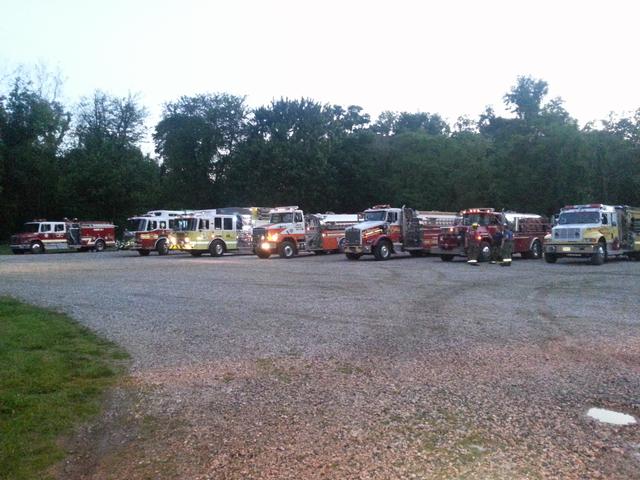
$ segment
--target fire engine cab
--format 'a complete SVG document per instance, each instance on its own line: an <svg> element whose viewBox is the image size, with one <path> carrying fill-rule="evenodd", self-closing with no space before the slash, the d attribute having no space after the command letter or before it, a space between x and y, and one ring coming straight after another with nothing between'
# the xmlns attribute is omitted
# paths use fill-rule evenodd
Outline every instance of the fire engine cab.
<svg viewBox="0 0 640 480"><path fill-rule="evenodd" d="M364 254L373 254L376 260L387 260L393 253L407 251L413 256L419 256L429 253L431 249L437 245L437 238L441 227L453 224L456 218L456 214L452 212L426 211L417 211L407 207L393 208L388 205L377 205L363 212L363 221L346 229L345 234L346 241L344 250L347 258L351 260L357 260Z"/></svg>
<svg viewBox="0 0 640 480"><path fill-rule="evenodd" d="M587 204L583 205L572 205L562 208L550 235L545 238L544 252L546 263L555 263L560 257L583 257L590 258L591 263L595 265L601 265L611 256L624 256L636 260L640 260L640 208L625 206L615 206L599 204Z"/></svg>
<svg viewBox="0 0 640 480"><path fill-rule="evenodd" d="M106 248L115 246L115 226L109 222L66 220L60 221L35 220L25 223L20 233L14 234L11 238L10 247L15 254L21 254L25 252L38 253L54 250L67 250L71 249L80 251L93 250L100 252Z"/></svg>
<svg viewBox="0 0 640 480"><path fill-rule="evenodd" d="M305 227L305 217L303 211L296 206L289 206L285 207L278 207L271 210L269 216L269 222L266 226L258 227L253 229L253 243L256 255L261 258L265 259L270 257L272 253L277 253L283 258L291 258L306 248Z"/></svg>
<svg viewBox="0 0 640 480"><path fill-rule="evenodd" d="M519 253L523 258L537 259L541 258L543 241L550 227L547 221L539 215L513 212L499 212L491 208L474 208L461 211L459 218L454 225L442 229L438 238L438 247L432 252L439 255L443 261L450 261L457 256L466 256L469 246L475 243L479 248L479 261L489 261L491 254L491 249L494 243L494 236L507 225L511 228L513 235L513 253Z"/></svg>

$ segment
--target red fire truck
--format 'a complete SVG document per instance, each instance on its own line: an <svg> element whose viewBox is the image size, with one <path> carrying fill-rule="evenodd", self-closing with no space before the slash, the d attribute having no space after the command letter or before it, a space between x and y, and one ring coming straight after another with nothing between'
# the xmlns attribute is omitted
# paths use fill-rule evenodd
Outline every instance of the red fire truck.
<svg viewBox="0 0 640 480"><path fill-rule="evenodd" d="M43 253L54 250L76 250L80 251L93 250L99 252L106 248L115 246L115 226L109 222L68 220L67 219L60 221L35 220L25 223L21 232L11 236L10 247L15 254L21 254L26 252L37 253Z"/></svg>
<svg viewBox="0 0 640 480"><path fill-rule="evenodd" d="M357 215L318 214L305 216L304 212L295 206L271 208L268 225L253 228L253 241L255 253L261 258L265 259L270 257L273 253L277 253L283 258L291 258L300 252L311 251L318 253L322 253L333 250L339 250L341 242L344 237L344 227L357 223L358 219Z"/></svg>
<svg viewBox="0 0 640 480"><path fill-rule="evenodd" d="M443 261L451 261L455 256L465 257L470 245L474 243L478 245L480 253L478 260L484 262L490 259L494 236L496 232L503 229L503 225L508 224L513 233L513 253L519 253L523 258L538 259L542 257L542 248L544 237L550 230L550 224L540 215L511 212L499 212L491 208L475 208L461 211L460 216L455 225L442 229L438 239L438 246L432 253L439 255ZM478 227L473 229L474 224Z"/></svg>
<svg viewBox="0 0 640 480"><path fill-rule="evenodd" d="M344 252L345 242L345 229L359 222L359 216L356 214L314 214L306 216L305 250L319 254Z"/></svg>
<svg viewBox="0 0 640 480"><path fill-rule="evenodd" d="M448 225L453 225L457 214L450 212L428 211L417 211L407 207L393 208L388 205L377 205L363 212L363 221L345 230L346 241L344 250L347 258L351 260L357 260L364 254L373 254L376 260L387 260L393 253L407 251L413 256L420 256L430 253L431 249L437 246L437 239L441 228Z"/></svg>
<svg viewBox="0 0 640 480"><path fill-rule="evenodd" d="M122 249L130 249L137 250L141 256L148 256L152 251L156 251L160 255L166 255L169 251L167 239L169 235L173 230L173 222L181 215L190 213L190 211L184 210L179 211L173 210L154 210L142 215L129 218L127 226L123 236Z"/></svg>

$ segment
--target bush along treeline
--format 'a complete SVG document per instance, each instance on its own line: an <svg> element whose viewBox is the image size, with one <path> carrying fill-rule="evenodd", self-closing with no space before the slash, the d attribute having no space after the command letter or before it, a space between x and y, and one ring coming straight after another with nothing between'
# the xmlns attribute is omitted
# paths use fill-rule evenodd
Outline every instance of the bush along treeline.
<svg viewBox="0 0 640 480"><path fill-rule="evenodd" d="M614 117L580 127L564 108L561 98L547 99L547 82L522 76L503 99L512 116L502 117L488 107L477 119L461 118L452 126L436 113L383 112L374 122L359 106L344 107L319 103L309 99L281 99L251 110L243 98L225 93L186 96L165 105L162 116L153 132L156 158L143 154L140 144L148 133L145 129L146 111L134 95L121 99L98 91L70 111L53 95L18 77L0 100L0 238L7 238L22 222L32 219L70 217L111 220L121 225L128 216L155 208L212 208L224 206L249 206L298 205L310 211L356 212L380 202L423 209L455 210L475 206L490 206L551 215L564 204L587 202L640 205L640 109L631 117Z"/></svg>

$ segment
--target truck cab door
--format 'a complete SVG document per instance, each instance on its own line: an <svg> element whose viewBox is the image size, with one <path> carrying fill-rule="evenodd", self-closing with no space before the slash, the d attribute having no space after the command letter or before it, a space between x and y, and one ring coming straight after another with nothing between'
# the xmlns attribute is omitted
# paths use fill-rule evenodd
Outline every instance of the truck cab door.
<svg viewBox="0 0 640 480"><path fill-rule="evenodd" d="M400 222L402 234L402 242L404 247L411 248L418 248L422 246L423 238L423 232L421 227L420 220L416 215L414 210L403 206L401 213L401 222Z"/></svg>

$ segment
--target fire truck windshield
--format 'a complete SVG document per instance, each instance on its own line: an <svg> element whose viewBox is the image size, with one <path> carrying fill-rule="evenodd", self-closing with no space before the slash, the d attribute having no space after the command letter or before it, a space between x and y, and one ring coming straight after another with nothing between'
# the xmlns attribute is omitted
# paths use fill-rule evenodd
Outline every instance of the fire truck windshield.
<svg viewBox="0 0 640 480"><path fill-rule="evenodd" d="M587 211L579 212L561 212L557 223L561 225L574 224L600 224L600 213L597 211Z"/></svg>
<svg viewBox="0 0 640 480"><path fill-rule="evenodd" d="M481 226L486 226L490 224L492 216L481 214L463 214L462 225L470 226L475 223Z"/></svg>
<svg viewBox="0 0 640 480"><path fill-rule="evenodd" d="M293 214L294 213L291 212L287 213L272 213L270 217L270 223L274 224L283 223L293 223Z"/></svg>
<svg viewBox="0 0 640 480"><path fill-rule="evenodd" d="M386 211L372 211L370 212L365 212L364 219L366 221L385 221L386 219Z"/></svg>
<svg viewBox="0 0 640 480"><path fill-rule="evenodd" d="M23 232L26 233L37 233L39 229L39 223L25 223L23 227Z"/></svg>
<svg viewBox="0 0 640 480"><path fill-rule="evenodd" d="M132 219L127 222L127 230L131 232L144 231L145 231L146 227L146 224L147 220L142 218L138 219Z"/></svg>

